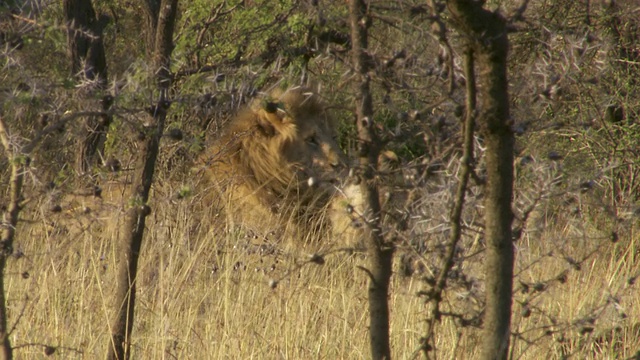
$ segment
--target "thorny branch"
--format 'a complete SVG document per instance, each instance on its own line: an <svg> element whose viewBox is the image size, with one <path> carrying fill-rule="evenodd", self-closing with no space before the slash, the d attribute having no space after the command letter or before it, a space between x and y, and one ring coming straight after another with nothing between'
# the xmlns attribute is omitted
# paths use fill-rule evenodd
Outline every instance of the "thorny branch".
<svg viewBox="0 0 640 360"><path fill-rule="evenodd" d="M432 290L428 292L430 308L426 332L422 342L421 349L426 358L430 358L428 353L432 348L432 339L435 322L441 320L440 304L442 300L442 294L446 288L447 278L453 266L457 245L461 237L461 221L468 181L472 172L473 158L473 143L475 123L476 99L476 91L473 50L469 47L465 53L464 62L464 67L466 78L466 115L464 133L463 155L461 165L460 177L449 222L451 227L450 237L446 249L446 253L442 268ZM418 355L416 351L414 357Z"/></svg>

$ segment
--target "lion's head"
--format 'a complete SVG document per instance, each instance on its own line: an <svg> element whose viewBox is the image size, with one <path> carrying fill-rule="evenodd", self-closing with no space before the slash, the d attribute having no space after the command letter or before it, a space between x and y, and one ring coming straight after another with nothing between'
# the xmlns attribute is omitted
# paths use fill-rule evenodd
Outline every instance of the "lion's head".
<svg viewBox="0 0 640 360"><path fill-rule="evenodd" d="M346 158L334 139L334 126L328 117L324 105L318 95L305 88L298 87L285 90L276 90L261 98L254 101L248 109L240 113L227 127L224 135L219 138L203 158L208 174L224 199L225 207L232 213L242 215L243 221L269 214L293 214L310 213L309 209L324 207L332 196L332 183L344 177L346 168Z"/></svg>

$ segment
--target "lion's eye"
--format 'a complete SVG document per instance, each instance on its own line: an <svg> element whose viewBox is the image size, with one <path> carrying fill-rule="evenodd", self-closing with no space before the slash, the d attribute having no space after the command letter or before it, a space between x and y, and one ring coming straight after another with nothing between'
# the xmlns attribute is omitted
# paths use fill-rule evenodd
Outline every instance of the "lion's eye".
<svg viewBox="0 0 640 360"><path fill-rule="evenodd" d="M316 136L310 136L306 138L306 142L311 145L316 146L318 145L318 143L315 137Z"/></svg>

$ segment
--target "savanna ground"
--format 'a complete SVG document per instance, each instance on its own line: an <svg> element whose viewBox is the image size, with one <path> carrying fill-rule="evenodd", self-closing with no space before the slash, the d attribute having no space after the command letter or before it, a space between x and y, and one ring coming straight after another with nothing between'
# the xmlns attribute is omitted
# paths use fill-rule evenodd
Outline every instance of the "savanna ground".
<svg viewBox="0 0 640 360"><path fill-rule="evenodd" d="M515 198L516 258L511 354L513 359L638 359L640 348L640 303L636 279L640 276L638 212L638 94L637 5L621 1L618 9L608 10L598 2L534 1L512 37L512 100L518 151ZM270 236L211 226L218 215L208 204L209 185L192 165L207 137L212 138L249 95L284 78L293 83L301 76L295 51L309 23L317 25L318 8L299 4L272 8L287 20L286 31L272 28L255 7L236 8L209 29L227 36L205 47L195 24L210 11L198 0L181 4L185 8L177 34L175 71L234 58L243 28L255 29L239 64L229 61L226 69L182 78L176 87L169 128L182 129L185 137L164 139L152 194L151 213L141 255L136 316L132 341L134 359L282 358L356 359L369 357L367 285L364 256L329 238L321 241L281 241ZM87 180L71 169L77 130L72 125L42 141L28 170L25 203L5 281L11 336L17 358L102 358L110 338L111 298L116 281L117 239L128 203L123 195L136 151L130 124L142 121L150 92L141 48L132 48L125 35L133 28L135 11L114 0L106 6L119 18L106 30L118 116L108 132L103 163L95 169L102 190L101 199L85 189ZM459 115L462 93L444 94L450 71L459 79L460 71L438 57L438 42L424 40L428 22L420 15L425 5L404 3L396 8L377 7L382 25L395 18L395 28L379 25L371 47L378 60L387 60L405 49L394 68L381 66L375 96L381 130L395 133L386 146L399 155L404 174L419 195L410 208L409 228L399 233L391 296L391 348L395 358L411 358L419 349L427 316L423 296L437 274L449 229L448 216L459 169ZM31 138L44 114L51 117L83 108L82 88L65 83L64 31L59 27L60 9L52 5L39 15L37 24L16 23L25 49L4 51L2 114L18 141ZM463 237L442 306L444 315L436 329L434 357L472 360L478 353L483 302L483 260L482 185L476 182L468 190ZM307 66L343 124L341 143L350 148L351 117L344 52L347 45L339 42L344 10L331 1L324 11L325 23L309 33L317 48ZM6 199L8 179L7 159L0 160L2 202ZM477 139L477 173L482 176L482 139ZM273 54L273 48L286 47L291 53ZM312 260L311 254L322 255L324 265ZM326 40L330 29L338 39ZM491 2L507 8L511 2ZM453 47L460 40L449 34Z"/></svg>
<svg viewBox="0 0 640 360"><path fill-rule="evenodd" d="M339 243L281 244L268 239L211 229L209 220L215 215L200 202L201 193L194 192L190 198L177 199L178 189L160 180L154 190L152 220L141 256L137 323L134 328L133 349L135 358L368 358L366 274L356 266L363 265L362 255L349 255ZM616 244L610 241L611 232L594 229L582 215L559 212L540 230L526 234L517 244L515 331L523 338L514 340L514 359L561 358L563 351L578 358L630 358L638 350L640 330L634 321L640 316L637 292L631 280L638 276L638 236L635 222L622 222ZM44 344L56 346L62 358L100 358L109 339L110 293L115 285L116 241L125 204L109 204L109 194L105 192L103 201L81 200L67 212L46 216L48 226L22 225L15 255L10 261L7 288L11 317L18 323L12 335L15 345ZM424 325L424 301L416 294L425 288L422 275L402 276L397 265L391 292L392 345L395 356L408 359L417 348ZM470 257L458 271L466 287L452 286L447 293L445 309L463 314L476 314L480 306L477 302L482 292L481 247L475 236L467 236L463 252ZM445 318L437 332L437 355L446 358L473 358L477 350L478 328ZM420 215L422 238L433 241L446 231L441 214L447 211L447 195L437 193ZM42 346L30 345L18 350L19 358L44 357ZM326 254L324 266L310 261L309 254ZM427 269L438 251L423 257ZM588 197L581 199L586 209L596 207ZM37 215L31 220L45 225ZM614 342L604 339L614 332ZM440 224L437 230L427 224Z"/></svg>

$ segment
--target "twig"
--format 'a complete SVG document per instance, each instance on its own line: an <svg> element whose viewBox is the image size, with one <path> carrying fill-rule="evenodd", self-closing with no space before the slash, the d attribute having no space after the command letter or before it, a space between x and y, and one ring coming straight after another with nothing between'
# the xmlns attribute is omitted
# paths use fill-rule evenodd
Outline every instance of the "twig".
<svg viewBox="0 0 640 360"><path fill-rule="evenodd" d="M435 322L440 320L442 314L439 307L446 285L449 272L453 266L457 245L461 237L461 217L465 199L469 177L472 172L473 154L473 137L475 124L476 90L474 68L474 57L471 48L468 48L465 54L464 62L467 81L466 119L464 133L464 144L459 183L450 217L450 222L451 230L443 266L438 278L433 289L429 292L430 296L429 300L431 308L429 312L430 317L427 321L427 327L421 350L428 356L429 343L432 339ZM414 356L418 355L417 351Z"/></svg>
<svg viewBox="0 0 640 360"><path fill-rule="evenodd" d="M32 140L27 144L20 149L20 152L25 155L27 155L33 151L43 137L55 131L62 129L66 123L73 120L78 118L82 118L88 116L93 116L112 115L111 113L107 113L99 111L86 111L82 112L78 112L69 114L63 116L55 122L47 126L43 129L36 133Z"/></svg>

